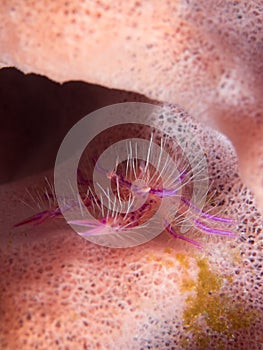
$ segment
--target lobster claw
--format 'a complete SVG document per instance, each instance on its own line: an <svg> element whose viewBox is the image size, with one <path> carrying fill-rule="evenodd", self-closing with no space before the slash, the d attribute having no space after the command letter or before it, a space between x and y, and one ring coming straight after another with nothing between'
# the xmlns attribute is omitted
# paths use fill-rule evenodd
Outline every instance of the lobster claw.
<svg viewBox="0 0 263 350"><path fill-rule="evenodd" d="M33 226L36 226L42 223L48 219L55 217L61 214L60 208L59 210L58 208L54 210L47 210L43 211L25 219L22 221L14 225L14 227L19 227L28 224L33 223Z"/></svg>

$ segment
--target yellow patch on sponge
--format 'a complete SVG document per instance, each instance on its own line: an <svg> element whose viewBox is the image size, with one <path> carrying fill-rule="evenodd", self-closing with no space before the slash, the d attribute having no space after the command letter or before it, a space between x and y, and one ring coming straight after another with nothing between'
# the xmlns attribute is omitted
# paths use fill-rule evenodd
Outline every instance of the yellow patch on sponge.
<svg viewBox="0 0 263 350"><path fill-rule="evenodd" d="M209 335L205 333L203 328L205 323L212 333L218 332L220 333L225 332L230 338L234 332L240 329L249 327L255 315L252 311L248 312L244 310L241 305L234 305L231 296L220 294L224 279L230 282L231 279L226 278L226 276L221 276L217 273L210 270L209 265L206 259L197 260L197 263L199 270L197 282L190 280L184 280L181 288L185 291L195 290L195 294L188 296L186 301L187 307L184 312L183 317L185 326L193 333L197 344L202 348L207 349L209 345ZM182 341L182 346L185 346L187 342L187 337Z"/></svg>

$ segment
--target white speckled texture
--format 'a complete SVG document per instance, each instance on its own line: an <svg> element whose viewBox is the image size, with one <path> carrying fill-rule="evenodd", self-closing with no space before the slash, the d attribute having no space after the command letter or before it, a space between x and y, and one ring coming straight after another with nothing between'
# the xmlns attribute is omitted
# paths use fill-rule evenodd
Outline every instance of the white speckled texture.
<svg viewBox="0 0 263 350"><path fill-rule="evenodd" d="M237 160L231 144L221 135L194 123L185 112L182 116L199 137L208 157L210 176L215 182L217 210L236 217L239 225L237 239L211 237L198 233L194 235L204 243L205 252L200 252L193 246L163 234L153 241L139 247L122 250L103 248L87 242L71 231L62 220L37 227L32 231L25 227L16 231L10 226L33 211L17 201L18 196L26 198L24 188L42 182L41 177L33 177L1 187L1 226L5 227L5 231L1 231L0 262L0 317L1 321L0 338L0 347L7 350L58 349L121 349L137 350L154 349L166 350L193 349L218 349L218 343L224 349L242 349L261 350L263 345L262 332L263 321L262 274L262 218L255 207L253 197L240 180L237 170ZM206 311L209 307L209 295L207 305L202 306L203 311L199 316L202 327L198 334L192 329L187 330L183 313L190 307L186 297L198 295L199 262L207 261L210 271L224 281L219 290L213 291L219 298L227 298L234 307L241 307L243 315L254 315L240 328L228 322L230 332L218 332L215 327L207 325ZM177 109L175 107L173 117L163 123L167 128L175 126ZM191 280L194 286L191 290L181 288L185 280ZM204 345L199 340L208 335L209 342ZM227 309L222 308L222 317L227 317ZM164 120L154 122L160 125Z"/></svg>
<svg viewBox="0 0 263 350"><path fill-rule="evenodd" d="M0 23L0 61L7 66L14 66L25 72L33 72L45 75L56 81L81 80L114 88L138 92L154 99L180 104L197 119L211 125L225 134L232 140L238 155L241 175L244 181L254 192L258 207L263 208L263 175L262 167L263 151L262 54L263 27L262 14L262 0L216 0L212 2L204 0L128 1L120 0L112 2L105 0L92 1L86 0L60 1L3 0L1 4Z"/></svg>

